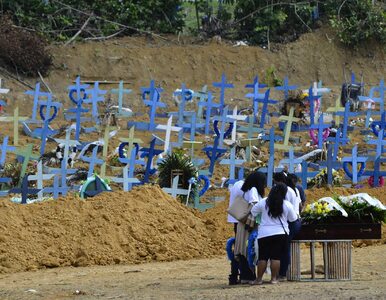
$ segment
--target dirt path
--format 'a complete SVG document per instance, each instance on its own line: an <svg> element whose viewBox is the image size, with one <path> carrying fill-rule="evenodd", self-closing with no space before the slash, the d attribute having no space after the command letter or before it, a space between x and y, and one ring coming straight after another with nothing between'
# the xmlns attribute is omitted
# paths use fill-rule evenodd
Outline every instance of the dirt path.
<svg viewBox="0 0 386 300"><path fill-rule="evenodd" d="M321 282L317 283L305 282L285 282L274 286L267 284L257 287L242 286L232 287L227 286L227 277L229 269L229 263L225 258L221 258L135 265L75 268L60 268L4 275L0 275L0 299L167 299L302 299L386 299L386 275L384 271L386 259L386 245L361 248L354 248L353 253L353 280L348 282ZM302 257L306 259L307 251L302 251Z"/></svg>

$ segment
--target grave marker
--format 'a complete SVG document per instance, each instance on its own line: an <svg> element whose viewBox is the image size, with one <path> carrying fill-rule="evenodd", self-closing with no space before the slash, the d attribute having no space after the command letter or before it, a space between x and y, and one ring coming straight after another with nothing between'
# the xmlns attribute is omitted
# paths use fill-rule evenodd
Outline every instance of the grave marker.
<svg viewBox="0 0 386 300"><path fill-rule="evenodd" d="M215 82L213 83L213 87L221 88L220 89L220 99L219 97L220 103L220 113L221 115L225 104L225 90L227 89L234 88L234 85L226 82L226 77L224 73L223 73L221 78L221 82Z"/></svg>
<svg viewBox="0 0 386 300"><path fill-rule="evenodd" d="M129 137L127 138L120 138L119 140L124 143L126 143L128 144L128 148L127 153L131 153L132 150L134 146L134 144L140 144L144 142L142 140L138 138L134 138L135 127L133 126L132 126L129 131Z"/></svg>
<svg viewBox="0 0 386 300"><path fill-rule="evenodd" d="M94 121L98 124L100 123L99 118L98 106L98 102L103 102L105 101L104 96L107 92L108 91L99 89L99 83L100 82L96 81L93 88L91 89L86 90L86 94L87 98L84 101L84 103L93 105L92 106L92 115L94 119Z"/></svg>
<svg viewBox="0 0 386 300"><path fill-rule="evenodd" d="M27 176L24 176L20 187L18 188L13 188L9 190L9 193L13 193L17 194L17 193L21 194L21 204L25 204L27 203L28 195L34 195L36 194L41 190L33 188L28 188L28 180Z"/></svg>
<svg viewBox="0 0 386 300"><path fill-rule="evenodd" d="M313 124L313 125L310 126L310 130L309 132L310 136L315 144L318 144L318 148L322 150L323 144L327 139L329 135L330 132L329 127L330 129L330 124L324 124L323 121L323 117L324 117L323 113L319 116L318 125ZM314 134L314 130L318 130L317 139Z"/></svg>
<svg viewBox="0 0 386 300"><path fill-rule="evenodd" d="M123 98L125 94L129 94L133 91L130 89L124 89L123 83L122 79L119 83L118 89L112 89L111 92L113 94L117 94L118 96L118 115L123 117L127 117L132 116L132 112L128 112L122 109L123 105Z"/></svg>
<svg viewBox="0 0 386 300"><path fill-rule="evenodd" d="M229 159L222 159L220 162L221 165L229 165L230 172L229 179L229 184L233 184L236 180L235 176L235 172L236 166L242 166L245 161L245 160L236 158L236 148L235 146L231 148L230 155Z"/></svg>
<svg viewBox="0 0 386 300"><path fill-rule="evenodd" d="M296 165L301 164L303 160L298 158L295 158L294 154L294 150L292 146L289 150L289 158L287 159L282 159L279 163L279 164L284 165L288 165L288 169L289 173L294 173Z"/></svg>
<svg viewBox="0 0 386 300"><path fill-rule="evenodd" d="M182 189L178 188L179 176L180 175L178 175L174 177L172 183L172 187L170 188L162 188L163 191L169 194L174 198L178 197L176 196L179 195L183 195L187 196L189 192L188 190L184 189Z"/></svg>
<svg viewBox="0 0 386 300"><path fill-rule="evenodd" d="M160 130L164 130L166 131L165 135L164 148L164 152L165 154L169 153L170 147L170 138L172 131L176 132L180 132L182 129L181 127L173 126L172 127L172 122L173 116L170 116L166 125L157 125L156 129Z"/></svg>
<svg viewBox="0 0 386 300"><path fill-rule="evenodd" d="M210 131L210 124L211 116L211 112L213 108L218 108L222 105L213 102L212 92L208 92L207 99L207 101L203 102L199 102L198 105L200 107L206 107L205 118L205 132L204 130L205 135L208 135Z"/></svg>
<svg viewBox="0 0 386 300"><path fill-rule="evenodd" d="M216 137L214 140L214 145L212 146L208 146L202 149L210 160L209 171L209 176L211 177L213 174L215 163L225 152L226 154L226 149L219 146L219 137Z"/></svg>
<svg viewBox="0 0 386 300"><path fill-rule="evenodd" d="M351 117L357 116L360 114L357 112L350 112L350 103L348 100L345 105L345 109L344 112L337 112L338 115L343 116L343 139L347 139L347 135L349 119Z"/></svg>
<svg viewBox="0 0 386 300"><path fill-rule="evenodd" d="M235 106L233 110L233 111L232 115L227 115L228 118L232 120L233 120L233 127L231 137L232 142L236 142L237 126L237 121L245 121L247 118L247 116L242 115L238 115L237 106Z"/></svg>
<svg viewBox="0 0 386 300"><path fill-rule="evenodd" d="M42 160L40 160L37 165L37 173L34 175L29 175L28 178L29 181L37 181L37 189L39 189L39 192L36 194L38 195L38 199L42 199L44 190L43 183L44 180L49 180L54 176L56 175L52 174L43 174Z"/></svg>
<svg viewBox="0 0 386 300"><path fill-rule="evenodd" d="M336 100L335 105L336 106L327 108L327 112L333 113L335 116L335 123L338 127L340 123L340 116L336 113L340 112L340 113L344 112L345 108L340 105L341 101L339 96Z"/></svg>
<svg viewBox="0 0 386 300"><path fill-rule="evenodd" d="M18 142L19 132L18 124L20 121L24 121L28 119L27 117L19 117L19 109L17 106L14 110L14 112L13 117L0 117L0 122L13 122L13 132L14 146L18 146Z"/></svg>
<svg viewBox="0 0 386 300"><path fill-rule="evenodd" d="M327 161L323 162L319 162L321 166L325 166L327 170L327 183L330 185L332 185L333 181L333 177L332 179L333 173L333 169L338 170L341 168L341 162L334 160L333 149L331 144L328 145L327 157Z"/></svg>
<svg viewBox="0 0 386 300"><path fill-rule="evenodd" d="M195 159L194 150L197 149L201 148L202 142L194 141L184 141L183 143L183 147L186 148L188 148L190 151L190 155L189 155L192 162L196 167L198 167L204 163L204 159L200 159L196 158Z"/></svg>
<svg viewBox="0 0 386 300"><path fill-rule="evenodd" d="M352 149L352 156L350 157L344 157L342 160L344 170L347 175L352 179L354 185L358 183L358 178L359 178L363 175L364 167L365 169L365 164L368 158L366 157L358 157L357 152L358 145L356 144ZM352 167L352 172L349 171L347 167L349 163ZM358 164L361 166L359 172L358 169Z"/></svg>
<svg viewBox="0 0 386 300"><path fill-rule="evenodd" d="M3 140L3 142L0 148L1 155L0 158L0 167L4 166L6 159L6 155L7 151L14 151L16 148L12 146L8 146L8 141L9 137L7 136L5 136Z"/></svg>
<svg viewBox="0 0 386 300"><path fill-rule="evenodd" d="M33 121L37 121L37 115L38 103L41 97L47 97L51 94L49 93L40 91L40 82L38 83L36 83L35 90L30 91L26 91L25 94L28 95L33 96L34 100L33 101L32 116L31 120Z"/></svg>
<svg viewBox="0 0 386 300"><path fill-rule="evenodd" d="M232 124L234 123L233 119L228 116L228 106L226 106L223 110L221 116L216 116L213 118L214 122L214 129L216 134L219 138L219 147L223 146L223 141L230 132L230 127L235 125ZM221 122L221 125L220 130L217 129L218 122ZM228 130L225 129L226 123L230 123Z"/></svg>
<svg viewBox="0 0 386 300"><path fill-rule="evenodd" d="M89 163L87 178L91 177L93 175L94 171L95 165L102 165L104 161L102 159L98 159L97 156L98 146L95 146L92 151L92 155L89 157L83 155L79 158L82 160Z"/></svg>
<svg viewBox="0 0 386 300"><path fill-rule="evenodd" d="M274 150L275 145L275 141L279 141L283 139L281 136L275 136L274 126L273 128L272 126L269 132L269 135L264 135L263 140L269 141L269 155L268 164L267 168L261 168L263 172L267 173L267 185L270 189L271 188L273 183L273 174L275 170L274 165L274 160L275 148Z"/></svg>
<svg viewBox="0 0 386 300"><path fill-rule="evenodd" d="M287 121L286 122L284 133L284 143L281 145L277 144L276 147L276 148L281 149L290 149L291 146L288 145L289 140L292 126L292 123L300 121L300 119L294 117L294 107L291 107L290 109L289 116L285 116L283 115L279 117L279 120L283 121ZM295 150L299 149L301 147L294 147Z"/></svg>
<svg viewBox="0 0 386 300"><path fill-rule="evenodd" d="M199 98L198 103L205 103L205 100L208 99L207 89L207 85L206 85L204 86L203 86L202 90L194 93L193 96L195 98ZM200 120L204 119L203 118L203 107L202 105L198 105L197 118Z"/></svg>
<svg viewBox="0 0 386 300"><path fill-rule="evenodd" d="M64 144L63 160L62 158L62 160L66 162L65 167L66 169L69 157L69 148L71 147L75 147L81 145L77 140L71 140L71 127L66 130L66 135L65 139L55 139L55 142L59 144Z"/></svg>
<svg viewBox="0 0 386 300"><path fill-rule="evenodd" d="M312 171L310 172L308 171L309 163L305 160L303 160L301 164L302 167L301 172L296 172L295 175L300 176L301 180L301 183L304 190L307 189L307 184L308 178L313 177L314 177L320 172L316 171Z"/></svg>
<svg viewBox="0 0 386 300"><path fill-rule="evenodd" d="M145 171L144 180L143 179L142 183L147 183L149 180L150 175L155 172L155 168L154 170L152 167L153 158L163 152L162 150L155 149L155 144L156 140L154 137L151 141L150 146L149 148L141 148L141 152L142 150L144 152L141 157L147 157L146 167Z"/></svg>
<svg viewBox="0 0 386 300"><path fill-rule="evenodd" d="M25 175L29 160L38 160L39 157L35 155L32 154L33 144L29 144L24 147L23 146L24 151L18 149L11 151L18 156L19 156L23 157L23 161L19 179L19 183L18 187L20 187L21 182L23 179Z"/></svg>
<svg viewBox="0 0 386 300"><path fill-rule="evenodd" d="M289 96L289 91L294 90L295 90L299 87L296 85L289 85L288 75L284 78L284 82L282 86L279 86L275 87L275 90L283 91L284 95L284 100L287 100Z"/></svg>

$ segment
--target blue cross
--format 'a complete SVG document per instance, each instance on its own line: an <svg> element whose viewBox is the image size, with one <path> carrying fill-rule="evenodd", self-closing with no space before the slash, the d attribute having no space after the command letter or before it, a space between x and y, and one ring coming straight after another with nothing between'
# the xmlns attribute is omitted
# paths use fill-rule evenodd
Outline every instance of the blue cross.
<svg viewBox="0 0 386 300"><path fill-rule="evenodd" d="M309 102L309 109L310 121L310 125L313 125L315 122L314 117L315 119L315 101L317 101L320 97L319 95L315 95L313 94L313 90L312 85L309 89L309 94L307 98Z"/></svg>
<svg viewBox="0 0 386 300"><path fill-rule="evenodd" d="M264 99L265 97L265 93L261 93L259 92L259 88L264 87L267 85L259 84L258 80L258 76L257 75L254 79L254 80L253 84L248 84L244 87L248 88L252 88L253 89L253 93L249 93L244 96L247 98L251 98L253 103L253 112L254 122L256 122L257 121L258 107L259 102L257 101L260 99Z"/></svg>
<svg viewBox="0 0 386 300"><path fill-rule="evenodd" d="M143 165L146 163L142 160L137 160L136 158L137 154L137 150L135 148L131 150L130 159L124 158L119 158L119 159L121 163L125 163L126 165L123 169L123 178L110 178L115 182L122 182L124 191L129 191L133 188L133 184L139 184L140 182L135 176L134 171L135 173L135 165L138 164Z"/></svg>
<svg viewBox="0 0 386 300"><path fill-rule="evenodd" d="M86 89L90 86L87 84L81 84L80 77L81 76L78 76L75 81L75 84L73 85L68 86L69 93L69 97L71 101L75 104L83 103L87 96L86 93ZM76 94L75 99L74 97L74 93Z"/></svg>
<svg viewBox="0 0 386 300"><path fill-rule="evenodd" d="M151 141L150 146L149 148L141 148L141 151L143 151L141 157L147 157L146 167L145 172L144 181L143 179L142 183L147 183L149 180L150 175L154 173L155 171L156 170L152 168L152 162L154 157L162 153L164 151L162 150L155 149L155 146L156 140L154 137Z"/></svg>
<svg viewBox="0 0 386 300"><path fill-rule="evenodd" d="M333 160L337 160L337 156L339 151L339 146L341 145L345 145L348 143L349 139L344 139L341 135L341 129L339 128L336 133L336 136L334 137L328 137L327 140L328 141L332 142L334 144L333 155Z"/></svg>
<svg viewBox="0 0 386 300"><path fill-rule="evenodd" d="M149 117L150 117L149 130L152 131L154 130L156 126L155 121L157 107L163 108L166 107L166 104L160 101L159 100L159 92L156 90L153 91L153 96L152 101L148 100L144 100L144 102L146 106L150 106Z"/></svg>
<svg viewBox="0 0 386 300"><path fill-rule="evenodd" d="M372 122L371 127L373 133L377 136L379 135L379 131L383 129L385 134L386 124L386 112L383 112L381 116L381 120L380 121L376 121Z"/></svg>
<svg viewBox="0 0 386 300"><path fill-rule="evenodd" d="M47 138L50 134L49 123L52 121L51 110L52 107L57 110L62 106L62 104L58 102L52 102L52 95L48 94L47 98L48 97L47 101L39 101L39 104L46 107L46 110L44 120L44 125L41 134L41 141L40 154L43 155L45 151L46 142Z"/></svg>
<svg viewBox="0 0 386 300"><path fill-rule="evenodd" d="M264 128L264 124L266 123L265 118L268 112L268 104L276 104L278 101L270 99L269 100L270 90L269 88L265 93L265 95L264 99L260 100L259 98L258 102L260 103L264 103L263 104L261 115L260 126L262 128Z"/></svg>
<svg viewBox="0 0 386 300"><path fill-rule="evenodd" d="M91 104L92 104L92 115L94 119L94 120L97 124L101 123L99 121L98 102L103 102L105 101L104 96L107 92L108 91L99 89L99 83L98 81L94 83L94 87L91 89L86 90L86 93L87 97L84 101L84 103Z"/></svg>
<svg viewBox="0 0 386 300"><path fill-rule="evenodd" d="M202 123L198 123L197 118L196 112L185 112L187 113L183 114L191 117L190 123L184 123L180 125L184 129L186 129L190 131L190 141L195 141L195 136L197 127L198 128L202 128L206 125ZM177 142L182 143L183 141L181 140L180 142L180 140Z"/></svg>
<svg viewBox="0 0 386 300"><path fill-rule="evenodd" d="M314 177L319 173L318 171L314 171L308 172L309 163L305 160L303 160L301 164L302 168L301 172L296 172L295 175L300 176L303 189L307 189L307 184L308 178L313 177Z"/></svg>
<svg viewBox="0 0 386 300"><path fill-rule="evenodd" d="M310 130L318 130L318 148L321 149L322 149L324 141L323 138L324 130L330 128L331 124L324 124L323 121L324 116L323 113L319 116L318 125L313 124L310 126Z"/></svg>
<svg viewBox="0 0 386 300"><path fill-rule="evenodd" d="M381 156L383 152L385 152L384 148L386 145L386 141L384 137L384 129L380 130L378 136L376 140L371 140L366 143L370 145L375 145L376 147L376 153L375 157L379 157Z"/></svg>
<svg viewBox="0 0 386 300"><path fill-rule="evenodd" d="M255 127L254 123L254 119L253 115L249 115L251 116L248 116L248 126L240 126L238 129L239 132L246 132L247 134L247 138L250 139L257 137L258 134L265 131L265 129L257 127ZM256 137L255 135L256 133Z"/></svg>
<svg viewBox="0 0 386 300"><path fill-rule="evenodd" d="M333 180L332 175L333 177L333 172L332 174L333 169L338 170L341 168L341 162L334 160L333 149L331 144L328 145L327 157L327 161L321 162L320 163L321 166L326 166L327 170L327 183L330 185L332 185Z"/></svg>
<svg viewBox="0 0 386 300"><path fill-rule="evenodd" d="M346 139L347 139L347 135L349 119L350 117L354 117L359 115L359 113L357 112L350 112L350 102L348 101L346 101L345 108L344 112L337 112L336 115L343 116L343 138Z"/></svg>
<svg viewBox="0 0 386 300"><path fill-rule="evenodd" d="M226 82L226 77L224 73L223 73L221 78L221 82L215 82L213 83L213 87L221 88L220 89L220 99L219 97L220 103L220 112L221 114L225 103L225 89L230 88L234 88L234 85Z"/></svg>
<svg viewBox="0 0 386 300"><path fill-rule="evenodd" d="M89 163L89 165L87 177L88 178L92 176L94 172L95 165L102 165L104 161L102 159L98 159L97 156L98 147L96 145L93 149L92 154L90 157L87 157L83 155L79 158L82 159L84 161Z"/></svg>
<svg viewBox="0 0 386 300"><path fill-rule="evenodd" d="M288 165L288 170L290 173L294 173L296 165L301 163L304 160L297 158L296 159L294 155L294 151L293 147L291 147L288 152L289 158L287 159L282 159L279 163L279 164L284 165Z"/></svg>
<svg viewBox="0 0 386 300"><path fill-rule="evenodd" d="M212 119L216 122L215 128L216 127L218 122L221 122L221 126L219 131L218 133L216 132L219 138L219 145L220 147L223 146L223 141L227 134L228 130L226 130L226 123L227 123L231 124L228 126L233 126L233 124L234 120L228 116L228 106L226 106L223 111L221 115L222 116L216 116ZM215 129L215 131L217 131L216 128Z"/></svg>
<svg viewBox="0 0 386 300"><path fill-rule="evenodd" d="M14 151L16 148L12 146L8 146L8 141L9 137L7 136L5 136L3 140L3 142L0 148L1 153L0 162L0 166L4 166L5 161L6 159L6 155L7 151Z"/></svg>
<svg viewBox="0 0 386 300"><path fill-rule="evenodd" d="M374 187L380 186L379 185L379 178L382 176L386 176L386 171L381 171L381 163L385 163L386 162L385 158L382 158L382 153L385 153L384 148L386 145L386 141L384 138L384 131L383 129L379 132L377 140L374 140L368 141L367 144L374 145L376 145L376 154L374 158L374 170L372 171L367 171L363 174L373 176L374 182Z"/></svg>
<svg viewBox="0 0 386 300"><path fill-rule="evenodd" d="M179 195L183 195L187 196L189 194L189 190L183 189L178 188L179 176L175 176L172 181L172 186L169 188L162 188L163 191L169 194L174 198L178 197L176 196Z"/></svg>
<svg viewBox="0 0 386 300"><path fill-rule="evenodd" d="M358 183L358 177L359 179L362 175L366 164L365 164L368 158L366 157L358 157L357 153L358 145L356 144L352 149L352 156L350 157L344 157L342 160L344 170L347 175L352 179L354 185ZM352 171L351 173L347 167L348 163L352 165ZM358 172L358 164L362 165L361 166L360 170Z"/></svg>
<svg viewBox="0 0 386 300"><path fill-rule="evenodd" d="M380 113L383 114L384 110L384 101L386 88L384 82L383 78L381 81L380 79L380 83L378 87L372 87L370 90L369 97L374 101L380 104ZM380 97L375 97L373 93L378 92L379 96Z"/></svg>
<svg viewBox="0 0 386 300"><path fill-rule="evenodd" d="M193 96L194 98L198 98L199 99L198 102L199 104L200 102L204 103L206 99L208 99L207 89L207 85L206 85L201 89L203 90L194 93ZM197 116L200 121L203 118L202 109L204 107L199 105L198 107Z"/></svg>
<svg viewBox="0 0 386 300"><path fill-rule="evenodd" d="M208 92L208 94L207 101L200 101L198 104L199 106L206 107L205 118L205 134L208 135L210 131L210 126L211 112L213 108L218 108L222 105L213 102L212 92Z"/></svg>
<svg viewBox="0 0 386 300"><path fill-rule="evenodd" d="M284 78L284 82L282 86L279 86L275 87L275 90L279 90L284 92L284 100L287 100L289 96L289 91L294 90L295 90L299 87L296 85L289 85L288 75Z"/></svg>
<svg viewBox="0 0 386 300"><path fill-rule="evenodd" d="M154 99L154 94L156 94L158 98L157 99L158 102L160 96L163 91L164 90L160 87L156 87L155 85L155 81L153 80L150 81L150 86L148 87L142 87L140 88L142 93L142 100L145 101L153 101ZM149 97L147 100L146 95L149 95Z"/></svg>
<svg viewBox="0 0 386 300"><path fill-rule="evenodd" d="M270 189L271 188L273 184L273 174L275 170L274 167L274 160L275 148L274 150L275 141L279 141L284 139L280 136L275 136L275 132L274 127L271 127L270 132L269 130L269 135L265 135L262 140L269 141L269 157L268 164L267 168L261 168L260 170L263 172L267 173L267 185Z"/></svg>
<svg viewBox="0 0 386 300"><path fill-rule="evenodd" d="M130 89L124 89L123 82L124 81L120 81L119 84L118 89L112 89L111 92L113 94L117 94L118 96L118 115L127 117L132 115L131 111L130 113L123 110L122 111L123 103L123 98L124 94L129 94L133 91Z"/></svg>
<svg viewBox="0 0 386 300"><path fill-rule="evenodd" d="M208 146L202 149L210 160L209 171L209 176L211 177L213 175L214 169L215 164L218 159L225 153L226 153L226 149L219 146L219 137L216 137L214 140L214 145L212 146Z"/></svg>
<svg viewBox="0 0 386 300"><path fill-rule="evenodd" d="M230 174L229 179L229 184L233 184L236 180L235 176L235 172L236 166L242 166L245 161L245 160L236 158L236 147L232 147L230 152L230 156L229 159L222 159L220 162L221 165L229 165Z"/></svg>
<svg viewBox="0 0 386 300"><path fill-rule="evenodd" d="M181 98L181 100L179 104L178 117L177 125L181 127L183 127L184 121L184 115L185 111L187 94L186 91L187 91L186 86L183 82L181 88L181 91L177 92L174 92L175 97L176 96L180 96ZM180 130L178 133L178 142L181 143L182 143L183 137L183 130Z"/></svg>
<svg viewBox="0 0 386 300"><path fill-rule="evenodd" d="M61 168L56 168L50 169L50 173L53 174L57 174L54 178L53 187L47 187L43 190L48 193L52 193L54 199L58 198L61 193L64 197L66 195L69 189L67 185L67 180L66 176L69 175L76 173L77 169L67 169L67 162L63 160L62 160L61 164ZM60 183L59 180L59 176L60 178Z"/></svg>
<svg viewBox="0 0 386 300"><path fill-rule="evenodd" d="M28 176L24 176L22 182L22 184L20 188L13 188L9 190L9 193L20 193L22 197L21 202L21 204L26 204L27 202L28 195L32 195L36 194L41 190L39 189L31 188L30 190L28 187Z"/></svg>
<svg viewBox="0 0 386 300"><path fill-rule="evenodd" d="M35 87L35 90L31 91L26 91L25 94L30 95L34 97L33 104L32 112L32 116L31 120L36 121L37 121L37 114L38 104L40 97L47 97L51 94L49 93L40 91L40 83L37 83Z"/></svg>

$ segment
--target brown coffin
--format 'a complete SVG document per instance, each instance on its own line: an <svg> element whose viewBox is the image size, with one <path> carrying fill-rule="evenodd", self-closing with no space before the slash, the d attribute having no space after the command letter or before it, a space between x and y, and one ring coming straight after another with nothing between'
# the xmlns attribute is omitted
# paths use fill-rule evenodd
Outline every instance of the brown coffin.
<svg viewBox="0 0 386 300"><path fill-rule="evenodd" d="M382 229L381 224L367 223L347 223L343 224L303 224L301 229L299 233L295 236L294 240L342 240L346 239L350 240L357 239L381 239Z"/></svg>

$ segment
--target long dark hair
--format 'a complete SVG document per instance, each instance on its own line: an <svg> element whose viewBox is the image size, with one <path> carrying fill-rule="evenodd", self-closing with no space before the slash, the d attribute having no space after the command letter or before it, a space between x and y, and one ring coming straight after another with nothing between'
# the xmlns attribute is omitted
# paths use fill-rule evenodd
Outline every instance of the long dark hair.
<svg viewBox="0 0 386 300"><path fill-rule="evenodd" d="M266 176L264 173L257 171L258 172L254 172L247 176L241 188L241 189L244 193L248 191L254 187L258 190L257 191L261 197L264 197L266 184Z"/></svg>
<svg viewBox="0 0 386 300"><path fill-rule="evenodd" d="M266 203L266 205L268 209L268 215L273 218L277 218L281 216L283 212L283 202L285 198L287 191L287 186L283 183L279 183L275 185L274 185L271 190L268 196Z"/></svg>
<svg viewBox="0 0 386 300"><path fill-rule="evenodd" d="M290 172L287 176L287 178L286 182L287 186L294 190L294 191L296 195L297 197L298 195L298 193L296 191L296 184L298 179L296 175L291 173Z"/></svg>

